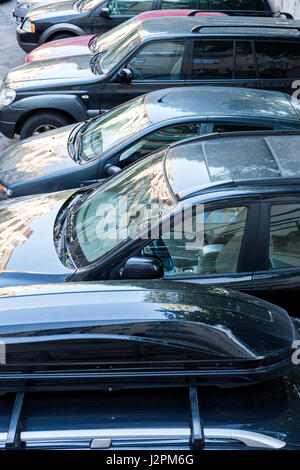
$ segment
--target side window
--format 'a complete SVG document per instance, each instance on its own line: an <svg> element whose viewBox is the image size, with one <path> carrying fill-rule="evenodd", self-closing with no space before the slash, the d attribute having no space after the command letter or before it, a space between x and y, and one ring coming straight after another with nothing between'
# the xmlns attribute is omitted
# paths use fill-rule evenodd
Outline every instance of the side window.
<svg viewBox="0 0 300 470"><path fill-rule="evenodd" d="M300 267L300 204L280 204L271 206L270 219L269 259L269 270Z"/></svg>
<svg viewBox="0 0 300 470"><path fill-rule="evenodd" d="M163 146L168 145L178 140L196 136L199 132L199 124L184 124L165 128L152 133L137 142L122 153L119 158L119 163L122 168Z"/></svg>
<svg viewBox="0 0 300 470"><path fill-rule="evenodd" d="M197 275L227 273L233 273L237 272L237 267L245 229L247 216L247 207L238 207L233 207L204 211L199 211L189 219L181 221L170 230L166 230L158 239L154 240L144 248L144 254L160 258L164 266L165 277L169 277L181 275Z"/></svg>
<svg viewBox="0 0 300 470"><path fill-rule="evenodd" d="M255 42L256 55L259 71L259 75L261 79L286 78L299 78L300 70L300 65L299 44L293 43L275 42Z"/></svg>
<svg viewBox="0 0 300 470"><path fill-rule="evenodd" d="M213 132L230 132L245 131L266 130L272 130L275 128L271 126L251 125L234 123L232 124L220 123L216 123L213 128Z"/></svg>
<svg viewBox="0 0 300 470"><path fill-rule="evenodd" d="M161 8L162 10L169 9L179 9L206 10L210 10L210 5L208 0L162 0L161 4Z"/></svg>
<svg viewBox="0 0 300 470"><path fill-rule="evenodd" d="M233 41L195 41L193 54L192 73L191 80L211 79L231 79L233 71Z"/></svg>
<svg viewBox="0 0 300 470"><path fill-rule="evenodd" d="M247 41L236 41L236 54L235 77L237 79L241 79L256 78L256 67L252 50L251 43Z"/></svg>
<svg viewBox="0 0 300 470"><path fill-rule="evenodd" d="M127 15L137 15L143 12L147 11L152 10L152 0L125 0L127 1L119 0L112 0L109 2L110 16Z"/></svg>
<svg viewBox="0 0 300 470"><path fill-rule="evenodd" d="M181 42L165 41L167 42L154 42L144 47L128 64L128 66L131 70L133 74L133 79L142 80L178 80L182 78L182 66L185 47L185 43Z"/></svg>

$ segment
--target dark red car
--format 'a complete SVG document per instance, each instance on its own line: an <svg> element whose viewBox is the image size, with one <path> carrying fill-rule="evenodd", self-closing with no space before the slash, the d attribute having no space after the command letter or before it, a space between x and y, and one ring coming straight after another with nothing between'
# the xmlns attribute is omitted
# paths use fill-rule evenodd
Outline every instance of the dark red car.
<svg viewBox="0 0 300 470"><path fill-rule="evenodd" d="M132 25L136 25L136 19L141 22L147 19L155 17L187 16L193 12L193 10L178 10L160 10L144 12L122 24L103 34L71 37L50 42L48 42L36 48L27 55L25 62L28 62L68 56L92 54L98 53L104 50L117 39L120 40L120 36L128 34L129 31ZM227 16L226 14L218 12L196 12L194 16Z"/></svg>

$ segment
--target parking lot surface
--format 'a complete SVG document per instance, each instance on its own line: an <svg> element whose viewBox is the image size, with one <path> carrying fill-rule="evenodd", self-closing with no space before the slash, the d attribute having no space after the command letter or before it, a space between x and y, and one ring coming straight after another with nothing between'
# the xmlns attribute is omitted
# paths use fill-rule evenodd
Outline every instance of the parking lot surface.
<svg viewBox="0 0 300 470"><path fill-rule="evenodd" d="M25 54L19 47L16 38L16 24L12 14L15 2L15 0L11 0L4 3L0 4L0 16L1 20L0 35L0 79L2 80L10 69L22 64L25 58ZM4 149L13 144L16 140L9 140L0 133L0 152Z"/></svg>

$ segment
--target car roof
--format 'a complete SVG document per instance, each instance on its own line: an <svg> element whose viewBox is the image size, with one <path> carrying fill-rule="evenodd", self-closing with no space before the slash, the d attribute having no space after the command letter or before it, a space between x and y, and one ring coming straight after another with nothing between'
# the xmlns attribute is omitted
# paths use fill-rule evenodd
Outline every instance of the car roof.
<svg viewBox="0 0 300 470"><path fill-rule="evenodd" d="M165 154L164 164L169 183L174 193L181 199L188 197L202 190L230 183L247 182L253 183L258 182L274 183L275 187L283 182L300 182L300 131L258 131L256 132L241 132L217 134L189 139L169 146Z"/></svg>
<svg viewBox="0 0 300 470"><path fill-rule="evenodd" d="M299 106L297 101L282 92L233 87L197 86L191 87L182 87L158 90L147 94L144 98L144 102L148 118L153 124L172 118L178 118L186 116L226 116L281 119L295 121L299 121L299 117L296 111Z"/></svg>
<svg viewBox="0 0 300 470"><path fill-rule="evenodd" d="M174 16L168 18L168 22L163 18L156 17L145 20L140 24L140 33L143 38L158 36L186 36L191 34L192 36L222 34L228 34L237 36L241 35L270 36L282 36L290 38L299 37L300 20L296 20L277 18L226 16L228 17L184 17Z"/></svg>

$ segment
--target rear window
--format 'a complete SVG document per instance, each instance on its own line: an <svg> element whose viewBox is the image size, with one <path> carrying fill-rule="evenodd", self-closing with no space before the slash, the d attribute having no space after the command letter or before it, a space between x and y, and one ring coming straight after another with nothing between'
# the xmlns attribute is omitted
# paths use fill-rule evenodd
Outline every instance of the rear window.
<svg viewBox="0 0 300 470"><path fill-rule="evenodd" d="M256 54L259 71L259 75L261 79L291 78L291 79L300 77L300 66L299 43L275 41L267 42L257 41L255 44Z"/></svg>
<svg viewBox="0 0 300 470"><path fill-rule="evenodd" d="M269 5L267 0L211 0L212 9L217 10L244 10L265 11L270 11L271 9Z"/></svg>

